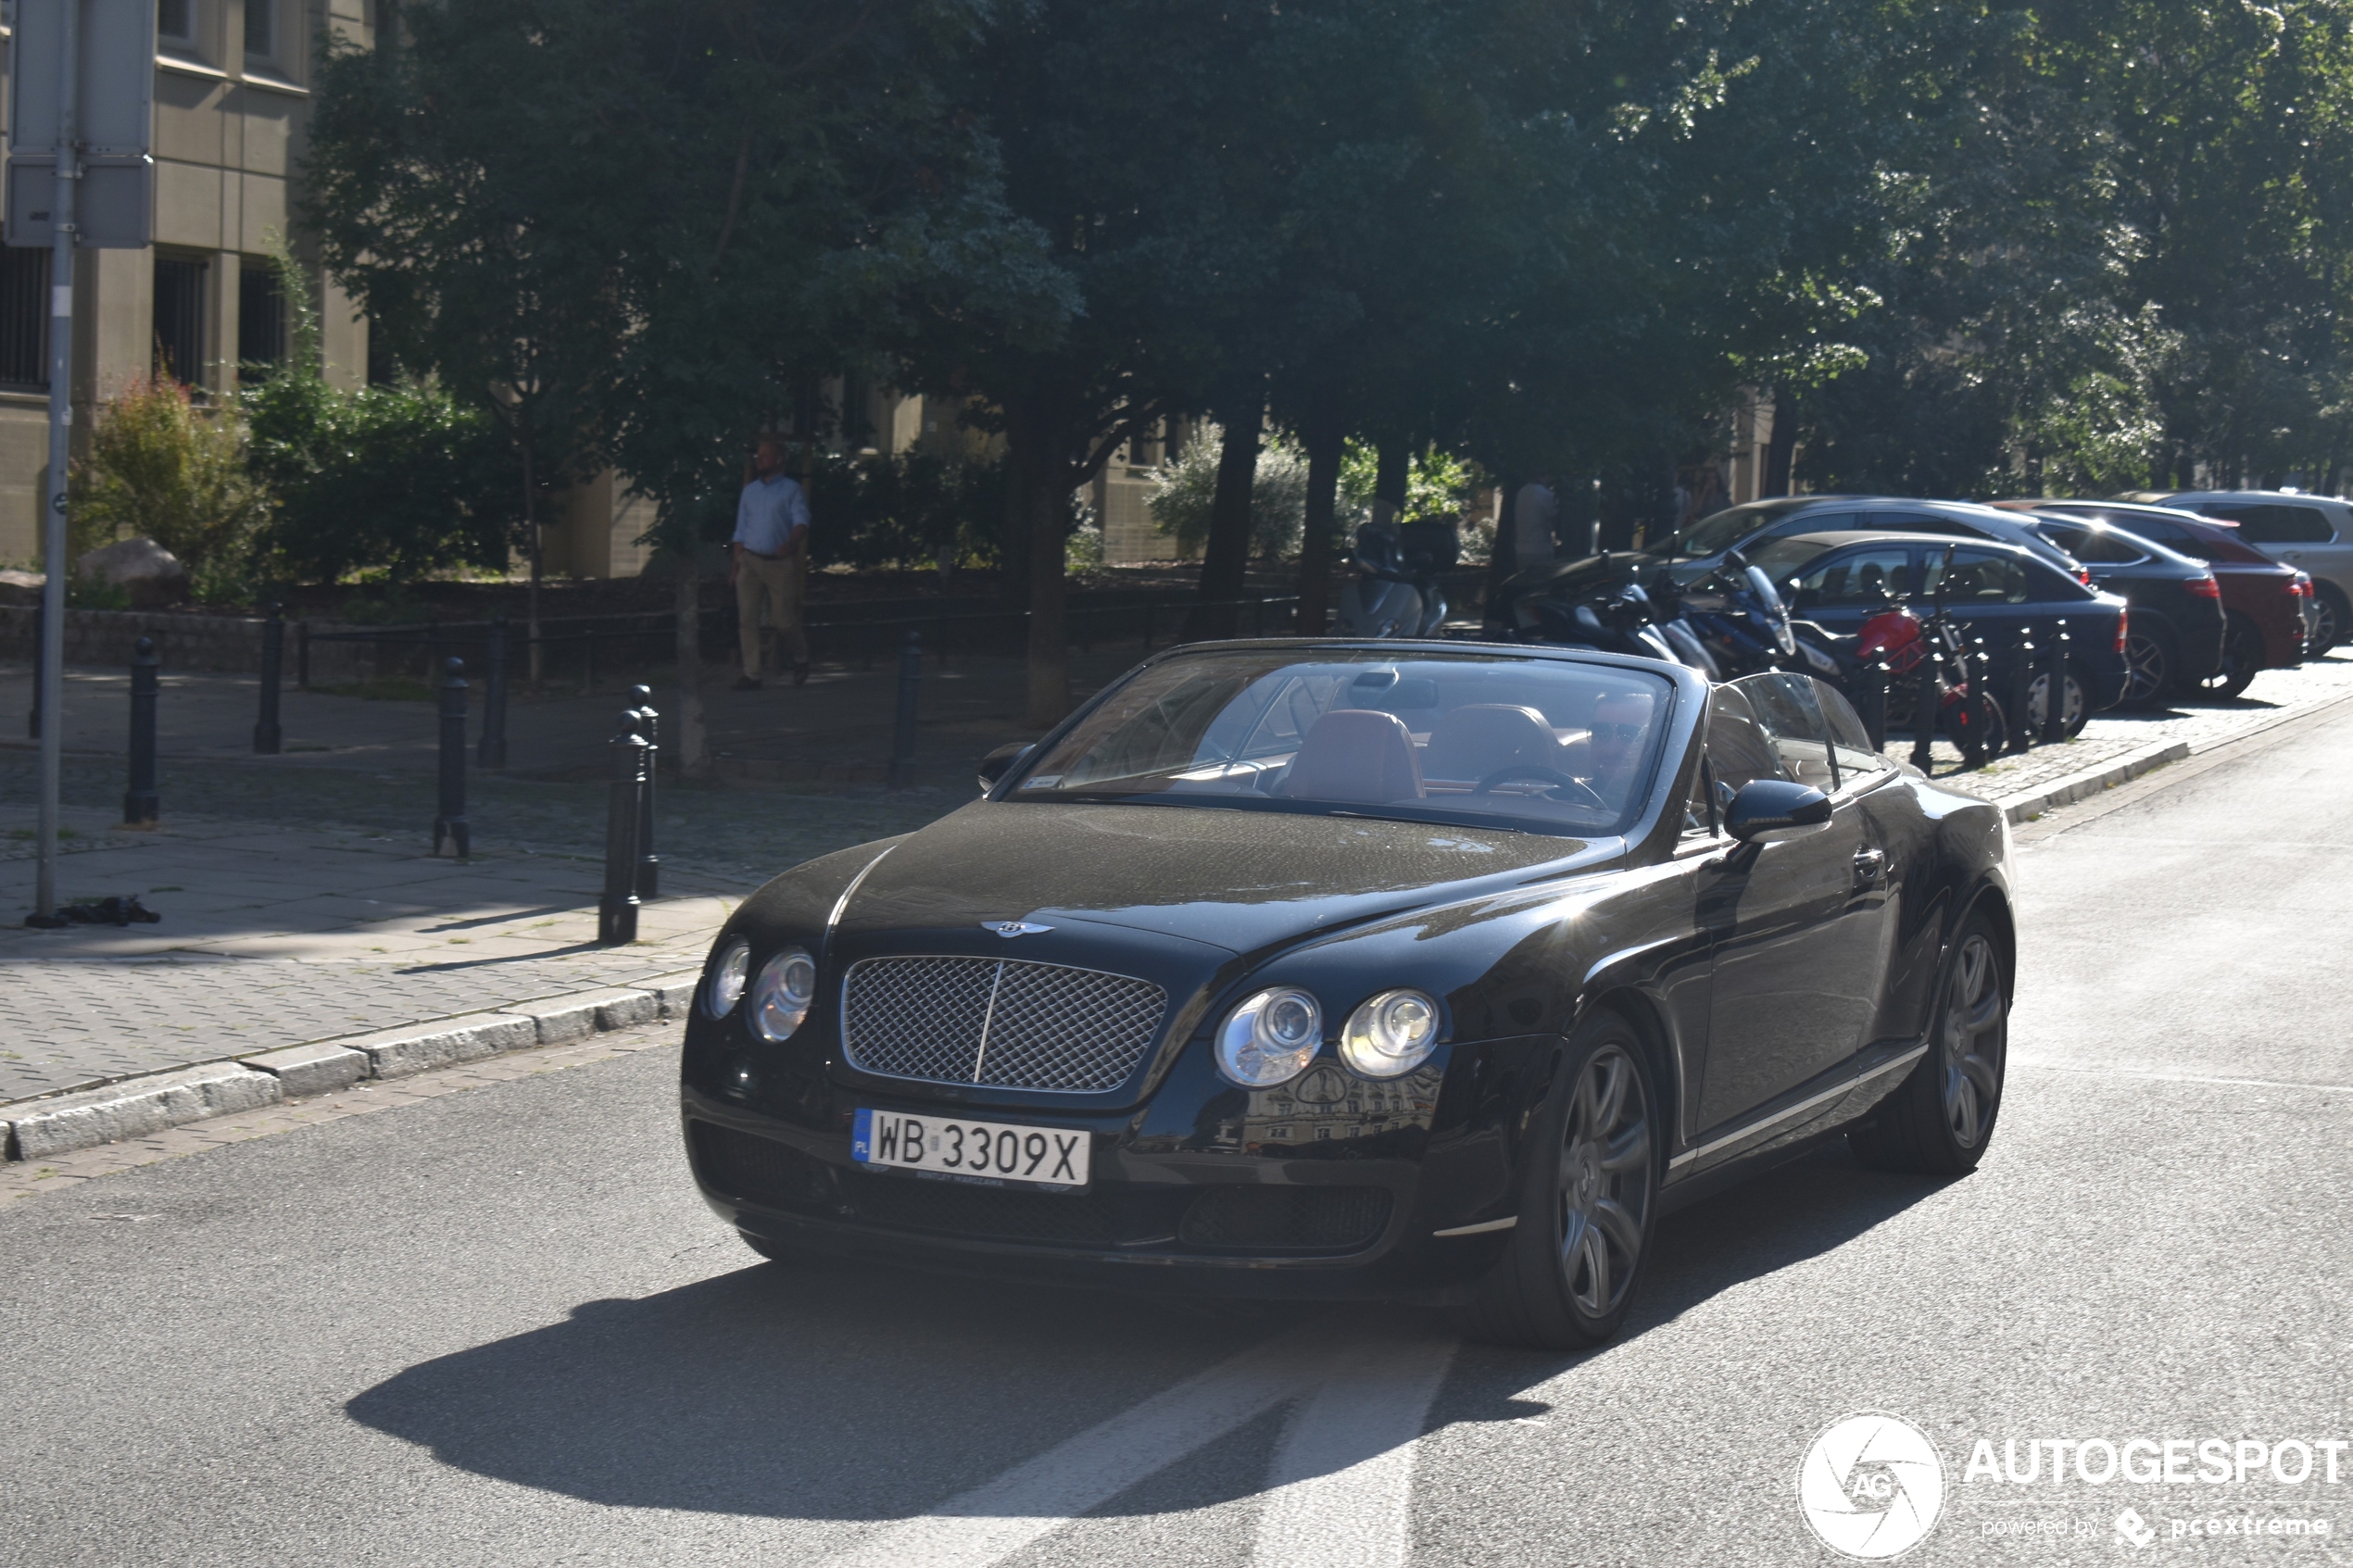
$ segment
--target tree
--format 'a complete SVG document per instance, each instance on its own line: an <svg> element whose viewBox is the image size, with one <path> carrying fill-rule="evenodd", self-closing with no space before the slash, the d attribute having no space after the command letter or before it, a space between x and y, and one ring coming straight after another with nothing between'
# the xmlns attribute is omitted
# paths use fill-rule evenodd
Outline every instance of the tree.
<svg viewBox="0 0 2353 1568"><path fill-rule="evenodd" d="M702 759L695 558L703 539L724 531L753 433L786 418L810 377L873 360L921 321L969 318L1011 342L1051 328L1069 303L1033 232L1003 212L989 144L937 84L990 13L979 0L878 0L749 6L724 0L446 0L404 6L401 47L331 60L314 134L316 197L308 213L335 272L449 385L481 393L513 431L532 467L526 494L590 460L612 461L657 508L651 538L678 568L680 710L673 736L690 771Z"/></svg>

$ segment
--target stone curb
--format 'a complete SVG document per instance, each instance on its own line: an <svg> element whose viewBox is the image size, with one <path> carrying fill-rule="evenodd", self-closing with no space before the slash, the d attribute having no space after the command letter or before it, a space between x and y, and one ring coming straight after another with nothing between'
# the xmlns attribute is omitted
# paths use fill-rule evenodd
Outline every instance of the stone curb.
<svg viewBox="0 0 2353 1568"><path fill-rule="evenodd" d="M684 1017L701 978L699 970L659 975L635 986L607 988L522 1002L497 1010L460 1015L379 1031L282 1047L246 1057L127 1079L97 1089L0 1106L0 1143L9 1160L32 1160L144 1135L205 1119L342 1088L365 1079L393 1079L508 1051L577 1041L601 1032Z"/></svg>
<svg viewBox="0 0 2353 1568"><path fill-rule="evenodd" d="M2190 756L2194 747L2185 740L2166 744L2153 744L2089 767L2048 784L2014 795L1994 798L2012 824L2021 822L2043 811L2080 800Z"/></svg>

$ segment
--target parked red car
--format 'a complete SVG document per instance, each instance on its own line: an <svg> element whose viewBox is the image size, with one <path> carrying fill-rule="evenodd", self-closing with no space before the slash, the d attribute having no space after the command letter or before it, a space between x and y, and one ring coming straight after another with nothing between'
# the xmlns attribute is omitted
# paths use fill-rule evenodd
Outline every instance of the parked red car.
<svg viewBox="0 0 2353 1568"><path fill-rule="evenodd" d="M2302 662L2306 645L2306 609L2313 591L2310 577L2239 540L2237 524L2176 508L2123 502L2080 500L2022 500L1995 503L2007 509L2038 511L2096 520L2207 563L2215 577L2228 618L2221 668L2198 684L2204 696L2227 699L2240 695L2260 669L2292 667Z"/></svg>

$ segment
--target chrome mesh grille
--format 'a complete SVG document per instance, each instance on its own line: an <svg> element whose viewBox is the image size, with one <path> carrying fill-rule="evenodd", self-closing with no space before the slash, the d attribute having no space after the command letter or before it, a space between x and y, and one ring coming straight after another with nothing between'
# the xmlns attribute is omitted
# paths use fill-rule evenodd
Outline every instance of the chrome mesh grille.
<svg viewBox="0 0 2353 1568"><path fill-rule="evenodd" d="M850 1064L874 1073L930 1081L1074 1093L1107 1091L1126 1083L1149 1049L1165 1007L1165 992L1148 981L1088 970L1032 962L973 958L921 957L869 960L851 965L845 986L845 1050Z"/></svg>

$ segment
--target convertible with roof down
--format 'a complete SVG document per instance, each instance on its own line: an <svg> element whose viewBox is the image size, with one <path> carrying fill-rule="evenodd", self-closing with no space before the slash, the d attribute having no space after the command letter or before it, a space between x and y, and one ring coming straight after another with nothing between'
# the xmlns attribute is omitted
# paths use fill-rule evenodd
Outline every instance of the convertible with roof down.
<svg viewBox="0 0 2353 1568"><path fill-rule="evenodd" d="M1598 1343L1623 1323L1661 1212L1839 1135L1874 1167L1959 1175L1983 1155L2001 1104L2014 952L2006 819L1876 753L1845 699L1807 675L1774 672L1716 686L1689 668L1542 646L1288 640L1183 646L1140 663L1035 745L991 754L979 798L914 834L832 854L780 874L737 909L713 944L684 1044L682 1105L688 1161L706 1200L766 1257L845 1257L1132 1286L1326 1298L1403 1298L1448 1305L1480 1337L1559 1349Z"/></svg>

